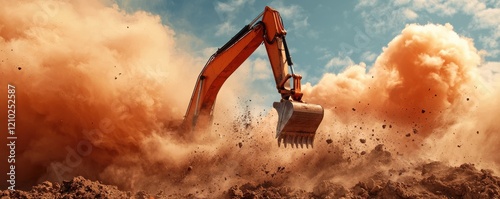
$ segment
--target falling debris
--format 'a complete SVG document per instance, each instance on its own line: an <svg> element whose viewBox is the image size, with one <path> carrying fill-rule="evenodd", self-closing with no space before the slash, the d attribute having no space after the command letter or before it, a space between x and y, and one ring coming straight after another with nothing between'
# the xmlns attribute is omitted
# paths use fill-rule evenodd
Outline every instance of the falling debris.
<svg viewBox="0 0 500 199"><path fill-rule="evenodd" d="M333 140L332 139L328 139L327 138L326 143L329 144L333 143Z"/></svg>

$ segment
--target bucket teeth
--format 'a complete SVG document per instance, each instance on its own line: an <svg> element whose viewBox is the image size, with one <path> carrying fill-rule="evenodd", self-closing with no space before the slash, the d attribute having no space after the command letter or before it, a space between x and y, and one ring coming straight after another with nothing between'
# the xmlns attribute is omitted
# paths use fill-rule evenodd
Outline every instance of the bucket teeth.
<svg viewBox="0 0 500 199"><path fill-rule="evenodd" d="M278 114L278 124L276 128L276 133L279 147L283 142L286 148L289 143L294 148L303 148L304 143L308 149L309 145L313 146L313 142L315 134L324 116L324 109L319 105L287 100L282 100L279 102L274 102L273 106L276 110Z"/></svg>
<svg viewBox="0 0 500 199"><path fill-rule="evenodd" d="M313 134L300 134L296 133L298 134L282 134L277 137L278 145L280 148L283 142L284 147L287 148L289 144L292 148L299 148L304 148L304 144L306 148L310 148L309 147L313 148L313 144L315 135Z"/></svg>
<svg viewBox="0 0 500 199"><path fill-rule="evenodd" d="M300 134L298 137L297 135L296 144L297 148L300 146L298 145L303 146L301 144L302 140L302 136Z"/></svg>
<svg viewBox="0 0 500 199"><path fill-rule="evenodd" d="M286 139L289 137L285 135L283 135L283 146L284 144L286 149Z"/></svg>
<svg viewBox="0 0 500 199"><path fill-rule="evenodd" d="M306 148L309 148L309 135L305 135L304 137L304 141L302 141L306 143Z"/></svg>
<svg viewBox="0 0 500 199"><path fill-rule="evenodd" d="M292 143L290 143L296 147L294 148L298 148L297 142L298 136L297 135L293 135Z"/></svg>
<svg viewBox="0 0 500 199"><path fill-rule="evenodd" d="M278 147L280 147L282 140L282 136L281 135L277 138L278 142Z"/></svg>
<svg viewBox="0 0 500 199"><path fill-rule="evenodd" d="M312 149L314 147L313 143L314 139L314 135L310 135L308 139L308 141L311 146Z"/></svg>

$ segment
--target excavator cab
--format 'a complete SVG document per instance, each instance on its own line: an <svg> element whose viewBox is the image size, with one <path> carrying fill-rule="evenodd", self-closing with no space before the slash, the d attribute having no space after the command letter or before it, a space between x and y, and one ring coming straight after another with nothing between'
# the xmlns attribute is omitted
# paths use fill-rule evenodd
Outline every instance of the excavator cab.
<svg viewBox="0 0 500 199"><path fill-rule="evenodd" d="M204 128L211 123L212 113L217 94L227 78L263 43L265 46L278 91L281 95L281 102L275 102L273 107L277 110L279 119L276 131L276 135L279 147L283 141L286 148L288 144L296 147L306 145L306 147L312 146L316 131L323 118L323 108L319 105L309 104L302 101L301 82L301 76L294 73L293 65L285 38L286 33L279 12L269 7L265 7L265 10L256 18L243 28L224 45L215 52L210 58L200 74L196 83L182 126L182 128L189 131L193 131Z"/></svg>

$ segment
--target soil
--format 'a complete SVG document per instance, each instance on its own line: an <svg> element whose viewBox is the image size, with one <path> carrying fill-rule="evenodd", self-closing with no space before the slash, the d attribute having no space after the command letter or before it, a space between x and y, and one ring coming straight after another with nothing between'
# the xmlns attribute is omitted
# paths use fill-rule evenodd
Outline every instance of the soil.
<svg viewBox="0 0 500 199"><path fill-rule="evenodd" d="M312 191L297 189L286 186L277 186L270 182L265 182L257 184L251 182L240 185L234 185L220 196L212 196L216 198L468 198L472 199L485 198L500 198L500 178L493 175L491 171L477 169L471 164L463 164L458 167L451 167L439 162L429 162L405 171L397 171L389 170L385 173L377 173L352 187L346 187L330 181L322 181L316 185ZM123 191L112 185L105 185L97 181L92 181L79 176L60 184L46 181L33 187L28 191L17 190L13 191L5 190L0 193L0 198L118 198L198 198L191 194L171 194L161 191L153 194L142 191L137 192ZM400 175L397 180L388 180L393 175Z"/></svg>

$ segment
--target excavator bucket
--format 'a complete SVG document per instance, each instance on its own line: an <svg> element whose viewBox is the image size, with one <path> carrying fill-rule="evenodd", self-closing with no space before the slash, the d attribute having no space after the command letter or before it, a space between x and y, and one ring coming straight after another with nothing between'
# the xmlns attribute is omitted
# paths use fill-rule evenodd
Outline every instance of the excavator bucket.
<svg viewBox="0 0 500 199"><path fill-rule="evenodd" d="M289 144L298 148L299 144L303 148L304 144L307 148L310 146L312 147L316 131L322 121L324 113L323 107L319 105L299 102L294 102L286 100L287 101L275 102L273 103L273 107L278 111L278 122L276 134L276 138L278 139L278 147L283 142L286 149L288 143Z"/></svg>

